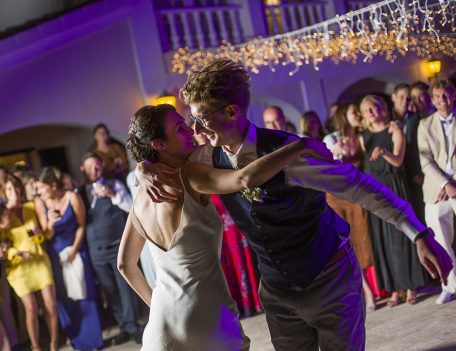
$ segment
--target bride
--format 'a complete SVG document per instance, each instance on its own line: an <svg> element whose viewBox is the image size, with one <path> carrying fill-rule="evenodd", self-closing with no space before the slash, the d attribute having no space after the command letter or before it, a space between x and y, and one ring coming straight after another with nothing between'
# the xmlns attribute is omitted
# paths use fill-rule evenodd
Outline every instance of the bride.
<svg viewBox="0 0 456 351"><path fill-rule="evenodd" d="M136 292L150 307L150 317L144 332L142 350L205 351L221 351L248 350L250 342L244 334L238 318L238 311L230 295L220 264L222 225L208 194L232 193L260 186L306 151L306 139L299 139L278 150L259 159L240 170L224 170L197 163L185 163L195 148L192 138L193 130L185 124L184 118L170 105L143 106L136 112L129 126L129 139L127 145L137 162L144 161L161 162L167 166L180 169L178 173L170 172L169 176L183 189L176 196L177 202L153 203L144 189L140 188L128 218L119 249L118 268L124 277ZM152 251L157 271L156 287L152 290L137 265L145 240L153 242Z"/></svg>

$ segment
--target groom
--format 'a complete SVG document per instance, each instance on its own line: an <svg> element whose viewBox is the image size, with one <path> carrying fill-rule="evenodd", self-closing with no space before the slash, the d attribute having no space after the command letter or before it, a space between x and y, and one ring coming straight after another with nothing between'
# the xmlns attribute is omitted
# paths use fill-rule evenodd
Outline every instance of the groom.
<svg viewBox="0 0 456 351"><path fill-rule="evenodd" d="M303 350L364 350L365 338L365 310L362 292L361 272L349 241L349 226L326 204L324 191L361 205L380 217L394 224L415 243L421 262L435 278L438 273L444 283L452 264L447 254L434 239L432 231L418 221L410 206L373 178L360 172L353 165L307 157L300 160L258 188L260 201L248 200L239 193L220 195L224 204L256 253L261 274L260 299L265 310L272 342L276 350L284 351ZM204 162L219 168L241 168L255 159L280 147L296 137L288 133L257 128L246 119L250 99L250 78L245 68L229 60L216 60L190 77L180 93L181 100L190 106L196 134L202 133L211 142L193 153L189 162ZM146 188L154 201L173 201L175 196L164 189L163 185L181 187L168 181L167 173L176 171L163 165L144 162L138 165L137 176L142 186ZM316 150L324 154L326 150L323 143L312 141Z"/></svg>

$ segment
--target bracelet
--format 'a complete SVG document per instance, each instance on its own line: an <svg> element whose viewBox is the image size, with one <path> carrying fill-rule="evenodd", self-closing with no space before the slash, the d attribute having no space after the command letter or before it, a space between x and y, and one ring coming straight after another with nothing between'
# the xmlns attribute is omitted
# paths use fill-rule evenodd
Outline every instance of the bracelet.
<svg viewBox="0 0 456 351"><path fill-rule="evenodd" d="M417 240L428 236L434 236L434 234L433 230L429 227L427 228L421 232L417 234L414 240L415 244Z"/></svg>

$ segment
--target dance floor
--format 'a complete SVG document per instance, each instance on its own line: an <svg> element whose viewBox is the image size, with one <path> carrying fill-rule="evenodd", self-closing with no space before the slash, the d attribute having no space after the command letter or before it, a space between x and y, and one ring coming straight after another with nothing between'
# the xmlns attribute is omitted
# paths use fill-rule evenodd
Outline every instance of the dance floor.
<svg viewBox="0 0 456 351"><path fill-rule="evenodd" d="M385 306L386 300L382 300L377 311L368 313L366 322L367 336L366 351L447 351L456 350L456 300L441 306L435 306L435 300L440 289L436 286L422 291L419 295L418 303L414 306L403 304L391 309ZM251 351L274 351L270 341L264 314L242 320L246 334L250 336L252 343ZM112 347L107 347L103 350L139 351L140 347L132 342ZM106 339L115 334L115 330L105 331ZM72 350L68 346L60 350Z"/></svg>

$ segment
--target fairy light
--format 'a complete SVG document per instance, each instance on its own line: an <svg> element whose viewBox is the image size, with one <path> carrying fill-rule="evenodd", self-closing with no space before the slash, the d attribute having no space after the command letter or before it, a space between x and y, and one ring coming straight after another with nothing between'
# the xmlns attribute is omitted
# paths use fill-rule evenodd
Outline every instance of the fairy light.
<svg viewBox="0 0 456 351"><path fill-rule="evenodd" d="M437 52L452 57L456 54L456 37L455 32L456 2L452 0L385 0L362 9L337 16L333 19L291 32L264 38L256 38L241 45L234 46L226 42L216 49L206 49L193 50L187 47L178 49L172 58L172 71L182 74L190 74L201 69L213 59L228 58L242 63L254 73L259 73L261 69L267 68L274 72L278 65L282 66L293 65L288 75L293 76L303 64L311 64L317 71L320 63L325 59L330 59L334 62L347 61L355 63L361 55L364 62L371 62L376 55L380 55L390 62L394 62L399 55L404 56L410 52L422 57L430 57Z"/></svg>

